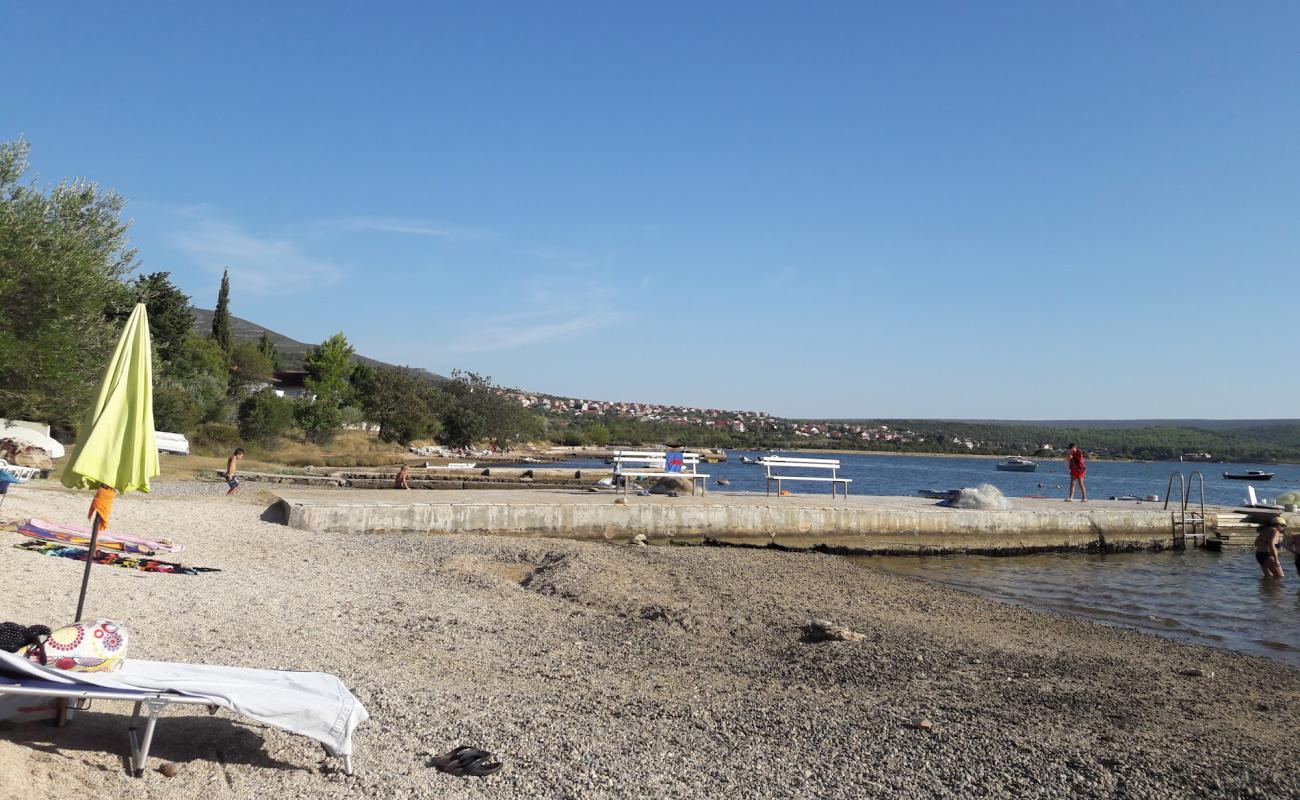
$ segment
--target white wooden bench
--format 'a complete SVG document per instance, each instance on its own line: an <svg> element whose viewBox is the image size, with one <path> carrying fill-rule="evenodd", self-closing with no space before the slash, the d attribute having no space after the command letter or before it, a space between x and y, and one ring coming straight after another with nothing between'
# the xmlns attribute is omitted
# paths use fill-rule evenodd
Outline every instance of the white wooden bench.
<svg viewBox="0 0 1300 800"><path fill-rule="evenodd" d="M765 466L767 482L767 493L770 497L773 481L776 485L777 496L781 495L781 485L783 481L829 482L832 489L832 497L837 496L837 487L842 485L844 489L844 497L848 496L848 485L852 479L838 477L837 472L840 467L839 459L820 459L773 456L763 457L759 462ZM830 469L830 477L790 474L784 470L808 470L810 469Z"/></svg>
<svg viewBox="0 0 1300 800"><path fill-rule="evenodd" d="M682 470L677 472L667 471L667 453L650 451L615 451L612 461L616 478L623 477L623 491L627 495L629 478L656 477L671 477L688 479L691 483L693 496L698 481L701 495L705 493L707 481L710 475L697 472L701 460L697 453L682 452Z"/></svg>

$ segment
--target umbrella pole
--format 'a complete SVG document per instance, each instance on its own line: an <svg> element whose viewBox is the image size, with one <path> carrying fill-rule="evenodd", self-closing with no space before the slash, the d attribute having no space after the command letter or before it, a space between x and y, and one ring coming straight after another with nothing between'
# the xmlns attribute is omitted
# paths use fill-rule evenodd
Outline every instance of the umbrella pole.
<svg viewBox="0 0 1300 800"><path fill-rule="evenodd" d="M88 554L85 567L74 621L81 621L90 575L90 571L97 553L97 543L101 527L101 516L96 512L93 517Z"/></svg>

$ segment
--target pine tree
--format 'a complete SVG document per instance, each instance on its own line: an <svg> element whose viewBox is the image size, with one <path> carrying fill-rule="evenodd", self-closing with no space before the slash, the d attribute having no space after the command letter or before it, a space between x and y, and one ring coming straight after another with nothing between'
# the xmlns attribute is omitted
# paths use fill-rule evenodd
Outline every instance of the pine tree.
<svg viewBox="0 0 1300 800"><path fill-rule="evenodd" d="M214 311L212 323L212 337L228 355L231 351L233 342L231 337L229 307L229 277L227 268L223 273L216 307Z"/></svg>

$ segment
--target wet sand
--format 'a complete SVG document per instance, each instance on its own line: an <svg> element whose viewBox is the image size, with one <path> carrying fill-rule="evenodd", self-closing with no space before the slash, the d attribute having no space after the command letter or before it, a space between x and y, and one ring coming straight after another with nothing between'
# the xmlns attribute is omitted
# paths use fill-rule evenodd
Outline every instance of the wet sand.
<svg viewBox="0 0 1300 800"><path fill-rule="evenodd" d="M192 578L96 567L88 608L129 625L135 657L335 672L373 715L356 735L356 776L344 777L314 742L229 715L173 710L160 721L153 754L178 765L178 775L125 776L127 704L98 704L66 730L40 725L0 730L0 798L85 794L163 798L361 797L502 798L951 796L956 797L1271 797L1300 795L1290 740L1300 724L1300 671L1286 665L1003 604L816 554L595 543L466 535L308 534L263 520L266 497L186 496L204 484L160 485L159 497L127 496L118 503L113 527L133 533L173 537L189 545L181 561L224 571ZM19 537L4 533L0 550L0 608L5 619L58 624L74 609L81 563L14 550ZM12 492L0 515L5 524L31 516L72 523L83 516L89 496L24 488ZM490 749L506 760L505 770L489 779L451 778L427 766L428 756L464 742ZM862 642L809 643L802 628L816 616L866 634ZM917 717L931 720L928 731L908 725ZM1191 668L1215 677L1180 675Z"/></svg>

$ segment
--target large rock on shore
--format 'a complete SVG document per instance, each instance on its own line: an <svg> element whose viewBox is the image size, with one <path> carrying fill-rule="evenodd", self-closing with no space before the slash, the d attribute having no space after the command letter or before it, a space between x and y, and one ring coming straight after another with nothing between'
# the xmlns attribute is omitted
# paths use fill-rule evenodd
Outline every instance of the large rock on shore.
<svg viewBox="0 0 1300 800"><path fill-rule="evenodd" d="M648 489L653 494L667 494L674 492L689 494L692 492L692 484L691 480L687 478L669 477L659 477L656 483Z"/></svg>

